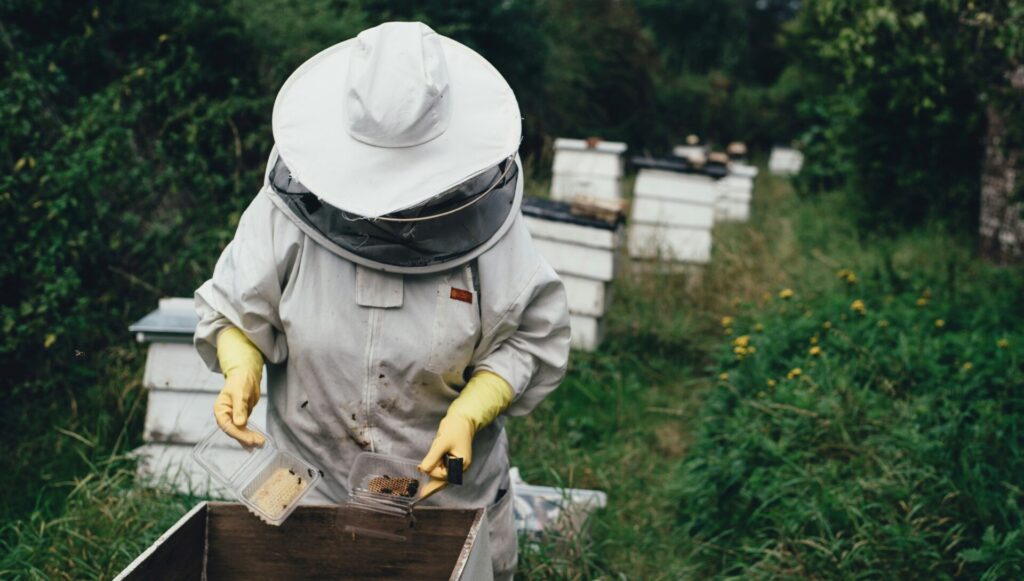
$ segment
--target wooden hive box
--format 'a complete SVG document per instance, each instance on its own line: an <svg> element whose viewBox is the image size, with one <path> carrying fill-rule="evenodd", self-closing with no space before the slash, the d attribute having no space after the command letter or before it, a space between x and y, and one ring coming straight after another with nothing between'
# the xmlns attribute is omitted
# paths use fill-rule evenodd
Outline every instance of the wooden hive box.
<svg viewBox="0 0 1024 581"><path fill-rule="evenodd" d="M223 386L223 376L208 370L191 343L198 320L191 298L166 298L159 301L158 308L129 327L139 341L149 344L143 380L148 396L143 437L146 444L133 452L138 457L140 480L151 485L169 487L185 492L222 495L223 491L191 458L191 450L215 425L212 411L215 398ZM252 421L261 426L266 426L266 406L262 400L253 410ZM224 454L245 455L244 450L223 450ZM265 373L261 394L266 395Z"/></svg>
<svg viewBox="0 0 1024 581"><path fill-rule="evenodd" d="M558 138L554 144L554 156L552 172L551 198L560 201L570 201L577 196L590 196L598 198L619 200L622 196L621 186L624 164L621 156L626 150L626 143Z"/></svg>
<svg viewBox="0 0 1024 581"><path fill-rule="evenodd" d="M716 203L719 193L716 182L724 172L696 169L681 161L638 158L633 161L640 168L635 185L628 244L630 257L646 260L661 258L671 262L704 264L710 259L713 227L715 222Z"/></svg>
<svg viewBox="0 0 1024 581"><path fill-rule="evenodd" d="M395 541L345 531L346 524L368 529L381 524L379 515L346 507L326 506L300 506L281 527L268 526L249 513L241 504L205 502L196 506L119 574L115 581L177 581L275 579L329 580L342 579L376 580L381 579L486 581L492 579L487 523L484 510L434 509L416 509L415 527L404 531L406 541Z"/></svg>
<svg viewBox="0 0 1024 581"><path fill-rule="evenodd" d="M621 220L607 221L584 217L574 214L569 203L527 197L522 204L527 227L533 237L535 246L559 275L565 285L569 306L573 348L590 351L597 348L604 336L604 317L611 300L610 285L618 268L618 256L622 241Z"/></svg>

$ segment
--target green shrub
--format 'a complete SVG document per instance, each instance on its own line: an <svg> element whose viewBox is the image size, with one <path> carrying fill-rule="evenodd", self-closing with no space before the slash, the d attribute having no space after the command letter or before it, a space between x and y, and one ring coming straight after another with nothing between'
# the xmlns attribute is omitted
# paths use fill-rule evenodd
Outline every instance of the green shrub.
<svg viewBox="0 0 1024 581"><path fill-rule="evenodd" d="M723 322L731 340L718 356L719 385L708 395L695 444L679 471L677 512L682 533L693 536L698 547L691 558L706 571L729 575L802 576L833 578L953 577L1018 578L1024 573L1024 424L1024 281L1019 272L1003 272L951 259L948 271L910 270L912 276L891 267L855 274L844 269L834 287L797 289Z"/></svg>

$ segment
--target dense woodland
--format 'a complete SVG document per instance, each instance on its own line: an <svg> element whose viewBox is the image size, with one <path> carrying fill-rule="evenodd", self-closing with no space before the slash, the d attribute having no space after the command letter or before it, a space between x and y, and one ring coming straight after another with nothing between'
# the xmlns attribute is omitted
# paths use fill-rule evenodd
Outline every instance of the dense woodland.
<svg viewBox="0 0 1024 581"><path fill-rule="evenodd" d="M127 334L127 324L152 309L160 296L186 296L205 279L258 186L271 144L270 115L276 91L296 66L321 49L384 20L420 20L481 52L507 77L519 100L526 130L522 151L528 175L541 191L549 173L553 138L594 136L628 142L631 153L663 154L692 133L719 147L733 140L746 141L759 161L773 144L796 144L807 154L806 168L790 187L769 184L779 206L760 209L773 221L784 208L799 227L763 232L772 245L804 231L817 248L828 248L825 225L846 245L834 260L857 261L872 240L870 267L878 296L917 297L922 291L902 269L898 241L910 236L919 259L933 240L956 240L948 262L935 265L932 287L952 312L968 298L995 300L961 323L965 336L997 340L977 325L1006 325L1007 338L1023 329L1021 297L955 284L957 265L988 269L980 261L1011 262L1017 249L996 243L999 229L978 235L982 198L1004 206L1024 198L1018 173L1024 161L1024 3L1017 0L515 0L491 2L372 0L120 0L96 2L7 0L0 4L0 240L6 251L0 265L0 394L0 429L7 452L0 457L1 545L12 555L0 572L26 553L28 524L57 520L74 506L67 494L111 457L137 444L144 399L139 377L144 355ZM724 432L749 420L722 415L735 401L710 399L696 451L704 450L680 476L669 532L711 540L688 553L704 560L675 571L742 572L742 557L712 550L715 539L769 548L773 535L751 529L752 540L741 536L735 514L777 515L707 494L708 482L737 486L729 467L713 462ZM898 565L948 576L996 570L991 579L1024 568L1023 497L1009 475L1023 466L1020 422L1008 419L1001 434L1012 442L986 470L1014 491L934 518L982 514L959 529L957 546ZM717 341L693 336L729 307L688 298L672 304L630 304L605 357L581 358L569 383L578 387L634 357L654 356L653 368L684 358L686 374L729 373L720 361ZM944 405L974 401L974 390L1000 385L992 405L1020 405L1020 359L999 351L1006 360L986 367L999 380L971 384ZM760 297L765 285L806 279L724 269L735 279L717 279L721 296ZM546 561L526 561L549 576L614 576L622 567L613 558L582 559L587 565L570 574ZM974 275L1005 290L1020 288L1016 267ZM809 310L843 311L853 297L823 292ZM880 557L824 574L851 575L893 563L883 551ZM648 547L597 532L610 554ZM817 577L833 563L826 558L811 570L769 569L777 574ZM956 341L935 346L935 357L965 362ZM850 336L886 351L866 326ZM762 316L783 326L794 312L768 310ZM566 429L584 431L600 419L576 419ZM949 459L926 463L933 470L957 470ZM919 546L938 546L951 540L938 533ZM850 370L851 384L878 379ZM838 213L850 220L842 225L818 218ZM871 369L900 368L901 362L885 360ZM749 386L743 393L757 401L763 390ZM802 393L793 392L784 405L799 406ZM914 390L931 384L909 373ZM909 310L890 313L885 322L914 314ZM957 556L961 546L989 552ZM1004 418L1021 415L1019 407L1000 411ZM908 422L905 410L884 418ZM850 503L875 501L853 494ZM765 531L787 527L772 520ZM671 315L643 318L658 309ZM780 363L793 353L775 351Z"/></svg>

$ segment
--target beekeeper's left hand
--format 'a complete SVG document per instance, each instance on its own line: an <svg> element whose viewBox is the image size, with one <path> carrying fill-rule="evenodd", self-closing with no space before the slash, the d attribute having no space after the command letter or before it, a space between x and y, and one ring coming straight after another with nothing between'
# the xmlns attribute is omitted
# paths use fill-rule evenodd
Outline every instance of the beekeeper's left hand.
<svg viewBox="0 0 1024 581"><path fill-rule="evenodd" d="M425 498L444 487L448 476L443 460L446 454L463 459L463 470L467 470L472 462L472 442L475 435L480 429L489 424L510 405L513 395L512 388L503 378L489 371L478 371L473 376L456 399L449 407L446 415L441 421L430 449L418 467L420 471L430 474L433 480L424 487L421 498Z"/></svg>

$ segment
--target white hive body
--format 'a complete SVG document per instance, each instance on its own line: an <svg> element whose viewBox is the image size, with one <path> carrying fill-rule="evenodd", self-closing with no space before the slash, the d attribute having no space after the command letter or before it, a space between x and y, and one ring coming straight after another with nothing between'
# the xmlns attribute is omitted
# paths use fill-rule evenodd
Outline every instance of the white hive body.
<svg viewBox="0 0 1024 581"><path fill-rule="evenodd" d="M618 256L622 240L621 229L618 225L572 215L570 204L545 200L527 199L523 204L527 227L534 240L534 245L564 281L569 306L573 348L590 351L597 348L604 336L604 317L611 300L611 283L619 267Z"/></svg>
<svg viewBox="0 0 1024 581"><path fill-rule="evenodd" d="M716 207L719 191L715 179L709 175L661 169L643 168L638 173L635 186L628 247L630 256L639 259L663 259L671 262L704 264L711 258L711 232L715 221Z"/></svg>
<svg viewBox="0 0 1024 581"><path fill-rule="evenodd" d="M804 160L803 154L799 151L795 149L787 147L774 147L771 152L768 166L771 174L789 176L798 174L801 171Z"/></svg>
<svg viewBox="0 0 1024 581"><path fill-rule="evenodd" d="M579 196L616 200L622 199L621 186L624 165L621 155L626 151L625 143L588 140L582 140L559 138L555 140L551 193L551 198L555 200L570 201Z"/></svg>
<svg viewBox="0 0 1024 581"><path fill-rule="evenodd" d="M139 460L138 469L140 480L150 485L215 497L229 497L228 492L191 459L192 448L215 426L212 409L217 395L223 386L223 376L208 369L192 345L192 338L197 321L192 298L171 298L160 300L157 310L135 323L130 328L140 342L149 342L143 380L148 396L143 435L145 444L134 451ZM241 447L217 449L214 453L220 456L225 464L238 463L247 456ZM264 374L261 402L254 408L251 420L260 425L266 425L266 383Z"/></svg>
<svg viewBox="0 0 1024 581"><path fill-rule="evenodd" d="M716 220L724 222L732 221L737 222L745 222L749 220L754 189L754 183L759 171L757 166L734 160L727 165L728 175L718 182L719 195L716 202L715 214Z"/></svg>

